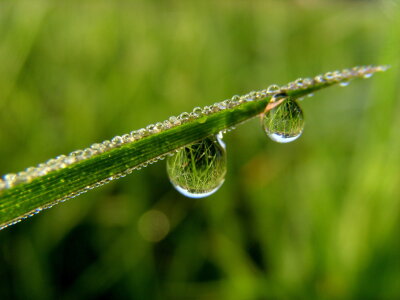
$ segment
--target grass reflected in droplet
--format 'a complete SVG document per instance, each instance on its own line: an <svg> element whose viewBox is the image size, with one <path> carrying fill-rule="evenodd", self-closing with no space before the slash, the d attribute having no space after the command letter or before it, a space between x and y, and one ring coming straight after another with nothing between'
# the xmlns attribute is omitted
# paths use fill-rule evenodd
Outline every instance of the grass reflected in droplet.
<svg viewBox="0 0 400 300"><path fill-rule="evenodd" d="M191 198L201 198L209 196L218 190L224 181L226 170L226 153L225 146L219 137L211 136L203 140L182 148L175 154L167 159L167 171L171 182L176 189L182 194Z"/></svg>
<svg viewBox="0 0 400 300"><path fill-rule="evenodd" d="M268 136L270 138L274 141L280 143L286 143L294 141L301 136L304 128L304 118L302 110L298 103L290 97L283 94L272 97L271 103L279 101L283 101L272 108L267 110L262 118L262 125L264 130Z"/></svg>

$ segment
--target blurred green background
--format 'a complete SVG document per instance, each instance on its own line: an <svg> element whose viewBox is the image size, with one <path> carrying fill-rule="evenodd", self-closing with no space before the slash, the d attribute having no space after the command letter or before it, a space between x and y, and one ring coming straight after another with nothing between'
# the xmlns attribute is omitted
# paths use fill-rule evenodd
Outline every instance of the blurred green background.
<svg viewBox="0 0 400 300"><path fill-rule="evenodd" d="M61 1L38 1L1 1L0 9L0 173L17 172L63 153L67 153L187 111L276 83L283 84L295 79L362 64L391 64L391 69L368 80L356 80L347 88L335 87L322 91L302 103L307 122L303 137L289 145L277 144L267 139L256 119L225 135L229 160L226 182L216 194L201 200L186 199L171 187L165 171L165 163L161 162L49 210L0 232L0 299L400 299L400 106L400 2L395 0L367 1L302 0L292 1Z"/></svg>

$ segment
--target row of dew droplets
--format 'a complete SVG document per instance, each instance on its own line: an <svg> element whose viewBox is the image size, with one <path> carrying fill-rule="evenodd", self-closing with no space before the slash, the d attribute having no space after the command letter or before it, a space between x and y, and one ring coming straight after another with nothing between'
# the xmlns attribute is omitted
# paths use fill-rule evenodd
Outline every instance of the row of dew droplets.
<svg viewBox="0 0 400 300"><path fill-rule="evenodd" d="M225 100L203 108L199 107L195 107L191 113L184 112L177 116L172 116L166 121L148 125L146 128L142 128L120 136L115 136L110 140L106 140L101 143L96 143L85 149L73 151L68 155L61 155L55 158L49 160L34 167L30 167L23 171L16 173L7 174L0 178L0 191L11 188L22 183L29 183L34 179L48 174L48 173L62 169L79 162L130 143L135 142L146 137L197 119L199 123L204 123L209 115L228 109L231 109L244 103L264 99L267 95L267 91L252 92L243 96L234 96L230 99ZM147 165L163 159L166 154L149 161L141 164L126 171L127 174L147 166ZM118 177L116 173L113 179Z"/></svg>
<svg viewBox="0 0 400 300"><path fill-rule="evenodd" d="M225 144L222 140L223 133L231 131L234 127L224 130L216 135L212 135L202 140L176 150L174 154L169 155L166 161L166 169L171 183L178 192L187 197L192 198L203 198L214 194L224 183L227 167L227 157ZM279 86L273 85L267 89L257 92L254 91L242 96L235 95L230 99L225 100L203 108L196 107L191 114L183 113L179 116L180 121L192 117L198 118L200 123L204 123L207 115L215 113L227 109L231 109L244 103L261 100L279 91Z"/></svg>
<svg viewBox="0 0 400 300"><path fill-rule="evenodd" d="M168 175L171 182L177 191L189 198L201 198L209 196L216 192L222 185L225 179L226 169L226 147L222 140L222 133L228 132L233 128L227 128L217 135L208 137L200 141L177 150L175 154L168 156L166 166ZM195 108L191 114L183 113L180 117L188 117L191 115L198 117L223 110L233 108L244 103L261 100L280 92L282 88L277 85L270 85L268 88L257 92L253 91L243 96L234 96L230 99L202 108Z"/></svg>
<svg viewBox="0 0 400 300"><path fill-rule="evenodd" d="M200 108L195 108L193 113L198 117L205 112L232 108L245 102L258 100L272 95L271 99L262 115L262 127L270 139L279 143L289 143L299 138L303 132L305 123L302 109L296 100L288 95L287 91L306 89L314 84L323 83L338 83L343 87L348 85L353 77L358 76L365 78L371 77L375 71L384 71L387 67L357 67L352 69L346 69L342 71L328 72L323 75L319 75L313 78L300 78L286 86L270 85L267 89L260 92L252 92L242 97L236 96L210 107ZM167 162L167 173L172 184L182 195L192 198L203 198L215 193L223 184L226 172L226 150L221 134L217 136L212 136L178 150L175 154L168 157ZM310 92L309 96L314 95Z"/></svg>
<svg viewBox="0 0 400 300"><path fill-rule="evenodd" d="M328 72L323 75L317 75L314 79L308 78L300 78L290 83L286 86L280 87L276 85L270 86L269 91L276 93L271 99L261 117L262 125L263 129L269 138L274 141L280 143L288 143L294 141L300 137L303 132L305 123L303 112L298 102L294 99L286 94L286 92L306 88L315 83L339 82L340 86L347 86L350 82L350 77L355 76L350 70L346 69L341 72L337 71L333 72ZM366 73L363 77L367 78L373 75L366 71ZM305 98L301 97L296 100L301 101ZM307 97L313 97L312 92ZM354 71L361 71L358 69L354 69Z"/></svg>
<svg viewBox="0 0 400 300"><path fill-rule="evenodd" d="M134 142L146 137L197 119L200 123L205 122L207 116L220 111L233 108L247 102L258 101L278 93L306 89L312 85L326 83L338 83L342 86L348 85L351 79L356 77L369 78L376 72L385 71L389 66L361 66L339 71L330 72L311 78L299 79L284 86L280 87L276 85L272 85L267 89L256 92L251 92L242 96L234 96L230 99L207 106L203 108L197 107L190 113L185 112L176 117L171 117L163 122L152 124L146 127L121 136L117 136L110 140L94 144L88 148L81 150L74 151L68 155L61 155L37 166L28 168L18 173L12 173L4 175L0 180L0 191L11 188L17 185L30 182L34 179L64 168L97 155L122 146L128 143ZM144 164L135 168L138 169L145 166Z"/></svg>
<svg viewBox="0 0 400 300"><path fill-rule="evenodd" d="M171 182L175 189L183 195L190 198L203 198L214 194L224 183L227 167L227 162L226 147L222 139L222 134L231 131L235 127L231 127L224 130L216 135L212 135L202 140L179 149L173 154L169 155L166 162L167 173ZM268 89L256 92L254 91L242 96L235 95L230 99L225 100L203 108L196 107L191 114L183 113L178 118L182 120L192 117L198 118L200 123L204 123L207 115L215 113L224 110L233 108L245 103L255 101L261 100L279 91L279 86L272 85Z"/></svg>
<svg viewBox="0 0 400 300"><path fill-rule="evenodd" d="M170 120L167 120L163 123L157 123L154 125L150 125L146 127L121 136L115 136L110 140L106 140L101 143L96 143L85 149L73 151L68 155L61 155L57 157L40 164L35 167L30 167L23 171L16 173L17 174L12 173L4 175L2 179L0 179L0 191L4 189L8 189L22 183L26 183L30 182L34 179L48 174L48 173L62 169L79 162L103 153L120 147L124 145L141 139L150 135L180 124L179 119L170 117ZM139 169L144 166L142 165L135 167ZM157 158L154 160L158 160L162 158ZM150 161L147 163L151 163L154 161Z"/></svg>
<svg viewBox="0 0 400 300"><path fill-rule="evenodd" d="M171 182L175 189L183 195L190 198L203 198L212 195L223 185L227 168L227 162L226 147L222 139L222 131L219 134L210 136L202 140L179 149L167 158L166 163L167 173ZM242 97L233 95L232 99L217 103L210 107L206 107L202 110L201 108L195 108L193 111L198 117L208 111L217 111L232 108L243 103L258 100L276 94L272 99L279 100L276 93L280 93L281 89L278 85L270 85L267 89L260 92L252 92ZM179 117L189 117L190 114L185 113ZM276 115L276 111L272 108L271 115ZM229 128L223 131L228 132ZM273 119L277 122L277 117Z"/></svg>
<svg viewBox="0 0 400 300"><path fill-rule="evenodd" d="M294 99L286 94L287 91L306 89L310 86L315 84L332 83L338 83L343 87L348 86L351 80L356 77L369 78L376 72L386 71L388 66L363 66L350 69L345 69L341 71L328 72L322 75L318 75L313 78L300 78L280 88L276 85L270 86L267 92L277 92L271 99L261 117L263 129L271 140L280 143L289 143L299 138L303 132L305 122L303 112L298 102ZM301 101L304 97L296 99ZM310 92L309 97L314 96Z"/></svg>
<svg viewBox="0 0 400 300"><path fill-rule="evenodd" d="M271 85L267 89L256 92L251 92L242 96L234 96L230 99L203 108L197 107L190 113L183 113L176 117L171 117L167 120L146 127L121 136L117 136L101 143L96 143L83 150L77 150L67 155L61 155L37 166L28 168L16 174L7 174L0 178L0 191L11 188L19 184L29 182L36 178L69 166L91 157L139 140L151 135L174 127L187 122L197 119L199 123L204 123L209 115L224 110L233 108L247 102L263 100L265 97L272 96L274 105L271 110L266 110L263 121L264 129L273 140L286 143L297 139L303 131L304 120L301 109L295 100L285 96L285 92L305 89L316 84L326 83L330 84L338 83L342 86L347 86L354 77L370 78L375 72L385 71L389 66L362 66L344 70L326 73L312 78L299 79L284 86ZM206 197L217 191L223 183L226 172L226 155L225 146L221 140L221 136L208 138L190 146L199 153L209 153L208 156L200 156L196 166L209 166L210 168L199 168L200 172L192 172L184 165L167 163L168 165L177 168L175 174L187 174L186 179L192 178L192 181L173 180L173 173L168 172L171 180L176 189L186 196L194 198ZM148 165L163 159L167 156L175 157L174 153L180 154L187 146L173 152L163 154L151 160L136 166L127 168L124 172L113 175L60 198L41 207L35 209L1 226L0 230L5 228L55 205L78 196L87 191L129 174L134 170L138 170ZM209 150L205 151L205 145L209 145ZM228 132L232 128L227 128L223 132ZM168 168L170 172L174 168ZM282 103L282 107L277 107ZM312 96L311 92L308 96Z"/></svg>

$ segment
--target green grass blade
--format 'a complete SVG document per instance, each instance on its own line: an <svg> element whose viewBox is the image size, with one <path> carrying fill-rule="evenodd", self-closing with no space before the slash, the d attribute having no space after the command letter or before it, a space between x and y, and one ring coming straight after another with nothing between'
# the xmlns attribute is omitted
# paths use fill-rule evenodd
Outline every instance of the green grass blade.
<svg viewBox="0 0 400 300"><path fill-rule="evenodd" d="M87 191L104 184L112 180L117 179L158 160L162 159L167 155L184 146L233 127L263 113L272 96L278 93L285 93L294 98L300 98L332 85L336 84L345 83L354 78L361 77L367 78L376 72L386 70L384 66L372 67L358 67L341 71L331 72L311 78L299 79L283 87L272 86L266 90L250 93L241 97L235 96L231 99L203 108L195 108L192 113L183 113L178 117L172 117L168 120L122 136L99 144L94 144L88 149L76 151L67 156L60 156L36 167L29 168L17 174L6 174L0 182L0 229L5 228L56 204L77 196Z"/></svg>

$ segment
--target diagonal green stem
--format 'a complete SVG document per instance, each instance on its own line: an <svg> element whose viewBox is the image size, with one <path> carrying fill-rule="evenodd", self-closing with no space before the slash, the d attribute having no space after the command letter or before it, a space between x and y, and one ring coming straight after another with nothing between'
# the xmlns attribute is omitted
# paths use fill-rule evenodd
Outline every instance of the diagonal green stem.
<svg viewBox="0 0 400 300"><path fill-rule="evenodd" d="M0 181L0 229L4 228L43 210L110 181L124 176L150 163L163 158L177 149L225 130L244 122L264 112L272 96L283 92L295 98L302 97L329 86L350 80L357 77L369 77L372 73L385 70L385 67L357 67L350 70L345 70L341 72L327 73L311 79L299 79L283 87L250 93L241 97L236 97L232 100L218 103L208 108L206 113L195 109L196 114L186 114L177 125L166 128L147 130L148 135L131 142L119 142L118 146L81 160L69 164L65 163L54 169L43 174L38 173L39 168L28 177L23 171L18 176L7 174L4 181ZM24 180L17 181L23 177Z"/></svg>

